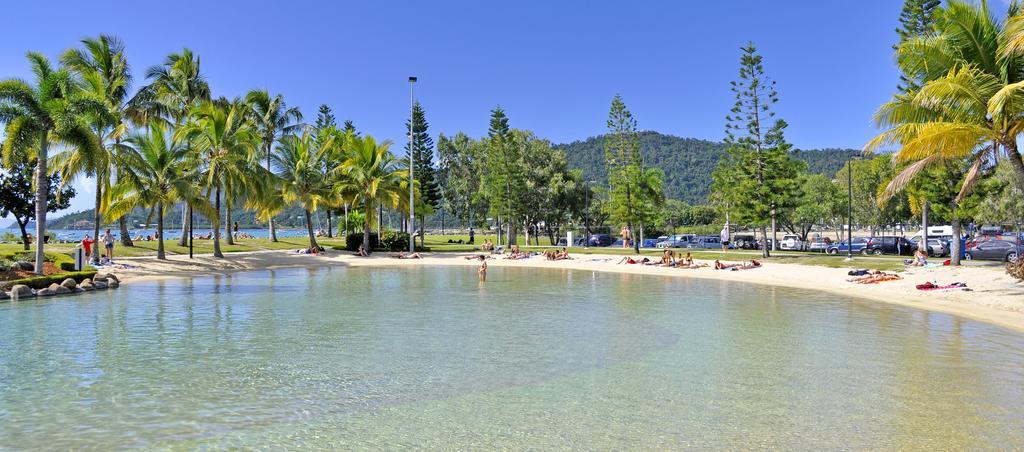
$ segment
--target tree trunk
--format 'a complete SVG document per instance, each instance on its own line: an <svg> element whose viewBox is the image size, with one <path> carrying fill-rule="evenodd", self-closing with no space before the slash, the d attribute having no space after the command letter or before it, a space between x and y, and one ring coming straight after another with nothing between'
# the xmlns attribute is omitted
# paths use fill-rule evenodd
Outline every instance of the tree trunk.
<svg viewBox="0 0 1024 452"><path fill-rule="evenodd" d="M102 178L97 175L96 179L96 193L94 215L93 239L98 241L99 233L101 225L102 219L100 211L102 200ZM100 260L97 246L93 250L92 256L88 256L91 260L92 263L98 265Z"/></svg>
<svg viewBox="0 0 1024 452"><path fill-rule="evenodd" d="M188 223L190 216L191 211L191 207L186 201L183 205L183 211L182 220L180 224L182 225L182 233L180 238L178 242L178 246L183 247L188 246L188 237L185 232L185 228L184 225Z"/></svg>
<svg viewBox="0 0 1024 452"><path fill-rule="evenodd" d="M268 235L270 242L277 242L276 230L274 225L273 216L271 215L268 220L268 226L269 230ZM271 169L271 148L272 144L268 142L266 146L266 168L270 173Z"/></svg>
<svg viewBox="0 0 1024 452"><path fill-rule="evenodd" d="M763 237L762 256L764 258L770 257L770 253L769 248L767 232L766 226L762 225L761 228L761 232Z"/></svg>
<svg viewBox="0 0 1024 452"><path fill-rule="evenodd" d="M961 220L954 214L951 223L953 231L953 237L950 244L950 262L951 266L957 266L961 265L961 237L962 231Z"/></svg>
<svg viewBox="0 0 1024 452"><path fill-rule="evenodd" d="M231 213L231 203L229 197L225 195L225 229L226 241L228 245L234 245L233 227Z"/></svg>
<svg viewBox="0 0 1024 452"><path fill-rule="evenodd" d="M1007 155L1007 159L1017 176L1017 182L1019 187L1024 191L1024 161L1018 149L1016 141L1014 140L1003 145Z"/></svg>
<svg viewBox="0 0 1024 452"><path fill-rule="evenodd" d="M35 180L36 192L35 191L36 229L36 234L35 273L39 275L43 275L45 258L44 249L44 241L47 206L47 200L49 184L47 174L48 142L47 131L40 136L40 146L37 157Z"/></svg>
<svg viewBox="0 0 1024 452"><path fill-rule="evenodd" d="M215 199L215 216L213 220L213 232L214 246L213 253L214 257L220 258L224 258L220 245L220 229L216 223L219 222L221 209L221 190L219 186L216 188Z"/></svg>
<svg viewBox="0 0 1024 452"><path fill-rule="evenodd" d="M778 242L777 237L777 225L776 218L775 209L772 209L771 214L771 221L772 243L772 251L777 251Z"/></svg>
<svg viewBox="0 0 1024 452"><path fill-rule="evenodd" d="M30 251L30 242L26 228L27 226L27 221L23 223L20 219L16 218L16 221L20 227L23 246L25 251Z"/></svg>
<svg viewBox="0 0 1024 452"><path fill-rule="evenodd" d="M162 202L157 202L157 228L156 239L158 240L157 255L157 259L166 260L165 251L165 247L163 239L164 223L164 208Z"/></svg>
<svg viewBox="0 0 1024 452"><path fill-rule="evenodd" d="M123 216L118 220L119 226L119 232L121 236L120 240L123 246L129 247L133 247L134 245L130 235L130 231L128 227L127 221L127 217Z"/></svg>
<svg viewBox="0 0 1024 452"><path fill-rule="evenodd" d="M312 223L311 213L308 209L304 209L305 216L306 220L307 230L309 235L310 249L313 250L318 249L318 245L316 241Z"/></svg>
<svg viewBox="0 0 1024 452"><path fill-rule="evenodd" d="M347 201L344 206L344 238L348 239L347 238L349 233L348 224L349 226L349 207ZM340 226L338 230L341 230Z"/></svg>
<svg viewBox="0 0 1024 452"><path fill-rule="evenodd" d="M326 234L327 238L333 238L332 212L329 207L326 211L327 227Z"/></svg>
<svg viewBox="0 0 1024 452"><path fill-rule="evenodd" d="M363 234L363 248L366 253L369 254L370 246L370 240L371 220L372 216L373 208L372 204L369 199L364 199L365 207L364 229Z"/></svg>

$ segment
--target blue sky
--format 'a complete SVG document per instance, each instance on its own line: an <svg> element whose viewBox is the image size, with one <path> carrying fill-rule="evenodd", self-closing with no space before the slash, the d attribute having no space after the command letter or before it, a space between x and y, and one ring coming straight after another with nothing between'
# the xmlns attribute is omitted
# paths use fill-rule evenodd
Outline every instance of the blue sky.
<svg viewBox="0 0 1024 452"><path fill-rule="evenodd" d="M165 55L187 46L198 53L215 95L232 97L258 87L281 93L312 120L320 103L328 103L340 121L351 118L364 133L397 140L396 148L403 146L403 122L408 114L408 75L419 76L416 94L426 110L432 133L464 131L478 137L486 132L489 110L501 103L515 127L529 129L558 144L602 133L612 95L621 93L643 129L694 138L722 139L723 119L733 102L728 83L737 77L739 46L753 40L764 56L766 72L777 81L780 94L779 115L790 123L788 139L799 148L860 147L876 132L870 116L889 97L897 81L892 49L901 0L863 0L670 2L540 1L516 2L450 1L421 2L187 1L165 2L60 1L18 2L0 29L0 77L29 77L24 51L36 50L54 58L84 37L110 32L124 40L139 87L145 68L160 62ZM88 188L83 187L71 210L89 208Z"/></svg>

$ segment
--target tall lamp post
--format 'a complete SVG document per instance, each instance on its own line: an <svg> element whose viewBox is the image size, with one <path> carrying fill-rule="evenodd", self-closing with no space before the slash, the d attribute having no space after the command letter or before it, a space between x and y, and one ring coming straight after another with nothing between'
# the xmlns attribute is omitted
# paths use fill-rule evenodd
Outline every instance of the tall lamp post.
<svg viewBox="0 0 1024 452"><path fill-rule="evenodd" d="M847 245L848 251L847 256L847 260L853 260L852 239L852 166L854 160L860 160L852 154L848 160L848 195L847 240Z"/></svg>
<svg viewBox="0 0 1024 452"><path fill-rule="evenodd" d="M589 241L591 234L589 218L590 212L590 187L591 181L588 180L584 182L586 183L585 194L586 203L585 212L585 233L584 248L589 248Z"/></svg>
<svg viewBox="0 0 1024 452"><path fill-rule="evenodd" d="M408 79L410 88L410 109L409 132L409 166L409 195L410 219L408 228L409 234L409 253L415 253L414 244L415 217L414 208L414 149L415 144L414 125L414 86L417 81L417 77L411 75Z"/></svg>

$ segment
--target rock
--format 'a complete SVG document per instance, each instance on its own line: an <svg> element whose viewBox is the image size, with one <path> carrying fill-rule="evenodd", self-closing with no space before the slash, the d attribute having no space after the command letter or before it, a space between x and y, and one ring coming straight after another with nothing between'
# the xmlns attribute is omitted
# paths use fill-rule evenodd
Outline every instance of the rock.
<svg viewBox="0 0 1024 452"><path fill-rule="evenodd" d="M10 294L12 298L17 297L28 297L33 295L32 289L25 285L18 284L13 286L11 290Z"/></svg>
<svg viewBox="0 0 1024 452"><path fill-rule="evenodd" d="M0 290L0 302L2 302L7 301L10 297L6 291Z"/></svg>
<svg viewBox="0 0 1024 452"><path fill-rule="evenodd" d="M101 272L97 272L92 279L95 281L96 280L106 280L108 276L106 275L108 274Z"/></svg>
<svg viewBox="0 0 1024 452"><path fill-rule="evenodd" d="M60 284L52 283L47 289L52 293L56 295L64 294L68 294L72 292L72 290Z"/></svg>
<svg viewBox="0 0 1024 452"><path fill-rule="evenodd" d="M108 288L108 284L107 284L106 280L103 280L97 279L93 281L92 285L98 290L104 290Z"/></svg>
<svg viewBox="0 0 1024 452"><path fill-rule="evenodd" d="M120 279L115 274L111 273L108 273L104 275L106 277L104 278L108 280L108 283L113 282L120 283Z"/></svg>
<svg viewBox="0 0 1024 452"><path fill-rule="evenodd" d="M119 286L119 282L118 281L114 279L108 278L107 280L108 288L112 288L111 289L120 287Z"/></svg>
<svg viewBox="0 0 1024 452"><path fill-rule="evenodd" d="M26 271L31 271L35 269L34 264L32 263L27 262L23 261L16 261L12 266L12 268L16 267L21 270Z"/></svg>
<svg viewBox="0 0 1024 452"><path fill-rule="evenodd" d="M79 284L78 288L83 291L91 291L95 290L95 287L90 280L87 279L80 284Z"/></svg>
<svg viewBox="0 0 1024 452"><path fill-rule="evenodd" d="M44 288L37 291L36 295L40 297L42 297L51 296L55 294L48 288Z"/></svg>
<svg viewBox="0 0 1024 452"><path fill-rule="evenodd" d="M74 279L70 278L66 278L60 285L70 290L73 290L77 288L77 283Z"/></svg>

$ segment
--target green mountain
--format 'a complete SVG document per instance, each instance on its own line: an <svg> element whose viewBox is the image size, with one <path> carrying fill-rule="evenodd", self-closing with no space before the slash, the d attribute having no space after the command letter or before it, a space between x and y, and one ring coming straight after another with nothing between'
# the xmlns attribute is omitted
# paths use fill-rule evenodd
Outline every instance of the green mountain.
<svg viewBox="0 0 1024 452"><path fill-rule="evenodd" d="M661 168L665 173L664 189L666 197L681 200L691 204L698 204L706 201L711 183L711 175L726 148L725 143L691 138L682 138L651 131L640 132L641 152L645 166ZM600 135L583 140L554 146L565 152L571 167L582 169L585 179L606 185L607 177L604 161L604 136ZM817 174L834 175L845 163L848 158L861 152L853 149L824 149L820 150L795 150L796 157L807 162L809 172Z"/></svg>
<svg viewBox="0 0 1024 452"><path fill-rule="evenodd" d="M48 219L47 228L52 229L92 229L93 208L78 212L70 213L54 219ZM305 228L305 220L303 211L297 206L293 206L286 209L279 215L275 217L275 224L282 228ZM238 222L240 228L260 228L267 227L265 223L257 222L253 213L242 208L235 208L232 212L232 220ZM156 218L148 218L151 212L141 209L136 209L127 216L130 227L137 227L149 223L155 228ZM164 221L166 229L177 229L181 227L181 211L180 206L176 206L174 210L166 213ZM195 229L206 229L210 228L210 222L204 217L198 214L194 217L195 223ZM325 213L321 212L315 219L320 221L326 227ZM116 227L116 223L108 226Z"/></svg>

